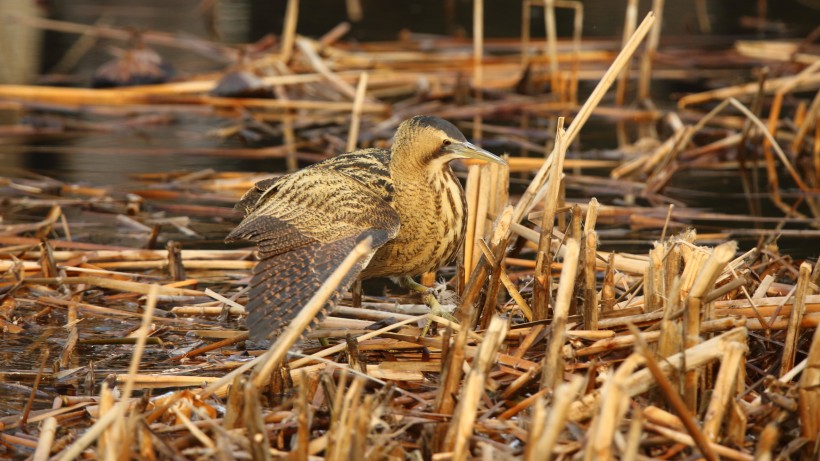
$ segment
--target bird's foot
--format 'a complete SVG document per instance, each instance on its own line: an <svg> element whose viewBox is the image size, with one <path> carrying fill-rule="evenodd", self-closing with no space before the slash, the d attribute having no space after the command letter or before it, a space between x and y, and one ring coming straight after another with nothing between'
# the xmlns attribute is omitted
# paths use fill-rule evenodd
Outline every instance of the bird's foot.
<svg viewBox="0 0 820 461"><path fill-rule="evenodd" d="M457 295L453 291L447 290L445 284L439 284L435 287L431 288L414 281L411 277L407 276L399 278L399 286L421 293L423 301L431 310L430 314L444 318L453 322L457 321L453 313L458 303ZM428 321L422 331L421 336L426 336L433 321Z"/></svg>

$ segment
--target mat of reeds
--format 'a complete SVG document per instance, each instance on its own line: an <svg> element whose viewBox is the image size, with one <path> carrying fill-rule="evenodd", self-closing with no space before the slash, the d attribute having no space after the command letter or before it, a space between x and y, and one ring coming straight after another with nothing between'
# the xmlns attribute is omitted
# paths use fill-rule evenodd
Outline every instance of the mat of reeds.
<svg viewBox="0 0 820 461"><path fill-rule="evenodd" d="M285 159L289 169L364 145L386 145L396 125L410 114L433 114L455 121L471 139L507 157L508 167L467 164L462 169L469 209L467 241L453 265L422 277L453 310L448 316L434 315L420 299L387 282L364 283L363 294L349 295L316 330L304 330L349 266L366 253L366 240L355 249L302 310L285 333L270 344L250 342L243 322L255 252L251 245L227 247L221 241L241 217L231 206L254 182L274 174L208 170L133 174L126 183L87 185L10 167L0 170L0 452L9 459L221 459L363 459L808 460L820 457L820 208L820 55L810 42L743 41L725 50L700 50L686 42L660 47L660 25L652 12L638 25L634 2L630 2L623 42L584 43L577 28L573 40L555 40L554 7L569 7L582 14L580 2L524 2L525 25L531 8L546 8L547 40L533 39L527 26L520 41L483 39L481 2L476 2L474 41L412 36L385 44L344 43L344 25L315 41L295 34L296 1L290 0L288 25L275 50L248 57L276 98L231 98L208 95L218 77L208 76L167 84L103 90L0 85L0 104L7 109L59 114L62 130L99 132L125 121L150 124L181 113L230 121L212 136L255 135L279 137L281 144L262 148L142 148L130 154ZM708 79L713 89L676 98L677 107L653 104L651 82ZM592 116L618 139L611 151L584 149L585 125ZM10 137L0 147L35 136L68 134L22 124L1 127ZM113 155L108 150L56 145L42 149L69 155ZM731 175L738 190L709 190L709 174ZM84 33L88 27L46 21L37 26ZM79 120L81 113L114 118L104 124ZM170 38L146 32L146 43ZM115 36L122 31L106 27L96 32ZM209 52L231 55L232 50L213 46ZM742 68L743 83L727 85Z"/></svg>

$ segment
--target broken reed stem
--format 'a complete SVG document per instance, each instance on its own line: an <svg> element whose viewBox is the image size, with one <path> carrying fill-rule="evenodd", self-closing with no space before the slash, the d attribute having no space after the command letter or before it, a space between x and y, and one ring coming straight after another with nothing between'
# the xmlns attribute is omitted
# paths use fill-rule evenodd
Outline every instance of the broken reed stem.
<svg viewBox="0 0 820 461"><path fill-rule="evenodd" d="M713 393L706 413L704 417L703 430L704 435L711 441L720 441L720 429L731 402L737 392L737 383L740 372L743 368L743 359L749 348L744 344L738 343L729 343L727 347L726 353L721 361L720 370L715 381Z"/></svg>
<svg viewBox="0 0 820 461"><path fill-rule="evenodd" d="M144 283L130 281L118 280L112 278L92 276L80 276L78 277L62 277L40 278L29 277L25 279L25 283L40 284L52 284L63 285L82 284L115 290L124 292L148 295L155 285ZM159 295L182 296L205 296L204 292L197 290L170 287L166 286L159 286Z"/></svg>
<svg viewBox="0 0 820 461"><path fill-rule="evenodd" d="M616 270L633 274L643 274L647 268L648 262L645 257L632 254L616 254L603 251L599 251L598 255L601 260L610 258L610 255L613 260L610 266ZM540 237L539 233L520 224L513 222L510 227L513 232L538 246ZM554 229L553 234L556 238L563 239L564 233ZM596 265L600 268L606 268L606 264L602 261Z"/></svg>
<svg viewBox="0 0 820 461"><path fill-rule="evenodd" d="M667 400L672 406L683 424L691 436L706 459L710 461L716 461L719 459L712 449L709 441L697 425L695 421L695 417L679 394L674 388L664 372L655 359L651 351L641 337L641 333L634 325L630 324L629 328L635 339L641 353L645 360L647 368L660 388Z"/></svg>
<svg viewBox="0 0 820 461"><path fill-rule="evenodd" d="M104 459L117 459L115 448L119 442L116 427L119 421L118 420L101 433L97 441L97 451L103 454ZM115 403L114 393L109 381L103 381L100 390L98 414L103 415L111 411Z"/></svg>
<svg viewBox="0 0 820 461"><path fill-rule="evenodd" d="M398 329L402 326L419 322L429 318L429 314L415 316L405 319L382 328L354 338L360 343L376 337L389 331ZM294 361L288 364L292 370L306 365L320 358L326 357L343 351L347 348L346 343L341 343L330 347L311 355Z"/></svg>
<svg viewBox="0 0 820 461"><path fill-rule="evenodd" d="M54 442L57 425L57 419L53 417L48 417L44 422L40 428L39 435L39 439L37 443L37 447L31 459L33 461L47 461L50 457L51 450Z"/></svg>
<svg viewBox="0 0 820 461"><path fill-rule="evenodd" d="M645 311L650 312L656 311L663 308L664 290L664 273L665 268L664 261L664 257L667 253L665 244L661 243L656 245L649 253L650 261L646 274L644 274L644 297Z"/></svg>
<svg viewBox="0 0 820 461"><path fill-rule="evenodd" d="M581 45L583 32L584 10L583 2L572 0L555 0L555 6L558 7L572 9L574 13L573 22L572 45L572 60L571 77L568 90L568 103L577 104L577 96L578 92Z"/></svg>
<svg viewBox="0 0 820 461"><path fill-rule="evenodd" d="M644 427L676 443L687 446L696 447L700 448L695 440L690 436L673 429L647 422ZM739 461L752 461L756 459L744 452L715 443L706 442L715 455L719 455L727 459Z"/></svg>
<svg viewBox="0 0 820 461"><path fill-rule="evenodd" d="M757 163L757 159L755 155L752 168L747 167L747 157L749 153L746 146L748 138L752 131L752 121L748 119L744 122L741 134L741 138L738 144L738 156L740 171L744 192L747 196L747 201L751 215L761 216L761 211L760 198L757 196L759 187ZM752 101L751 108L751 112L757 117L759 117L763 105L764 97L763 89L765 83L769 77L769 67L763 67L760 72L758 78L758 89Z"/></svg>
<svg viewBox="0 0 820 461"><path fill-rule="evenodd" d="M583 232L586 233L590 232L594 232L597 223L597 219L600 209L600 204L594 196L590 201L587 208L587 212L585 216L584 223Z"/></svg>
<svg viewBox="0 0 820 461"><path fill-rule="evenodd" d="M700 340L701 311L705 303L706 297L714 285L718 277L737 252L737 242L731 241L717 246L704 264L693 284L687 302L686 332L685 343L687 348L698 344ZM695 376L687 376L687 401L690 410L694 411L695 407L694 397L697 390Z"/></svg>
<svg viewBox="0 0 820 461"><path fill-rule="evenodd" d="M585 232L584 255L584 298L583 317L585 330L598 330L598 316L599 306L597 289L596 270L597 249L598 243L597 234L593 231L589 231Z"/></svg>
<svg viewBox="0 0 820 461"><path fill-rule="evenodd" d="M632 416L627 435L625 446L622 451L623 452L622 461L634 461L638 460L639 450L641 445L641 441L643 433L643 421L644 423L643 411L641 407L632 408Z"/></svg>
<svg viewBox="0 0 820 461"><path fill-rule="evenodd" d="M20 427L26 427L30 412L43 375L46 363L50 354L49 350L47 348L42 350L40 360L40 364L29 396L20 419Z"/></svg>
<svg viewBox="0 0 820 461"><path fill-rule="evenodd" d="M524 454L524 461L531 461L544 459L546 460L551 459L550 452L541 451L537 451L535 445L535 441L532 435L537 434L541 435L545 433L547 413L547 406L543 395L548 389L545 388L532 396L527 398L528 405L534 396L536 401L531 411L528 432L530 437L526 444Z"/></svg>
<svg viewBox="0 0 820 461"><path fill-rule="evenodd" d="M761 432L755 450L755 461L773 461L775 458L772 453L776 447L780 437L779 424L772 420Z"/></svg>
<svg viewBox="0 0 820 461"><path fill-rule="evenodd" d="M473 243L476 239L475 234L480 187L481 170L479 165L470 165L468 169L468 173L465 192L467 208L467 220L464 250L464 286L466 286L477 260L474 252L476 247Z"/></svg>
<svg viewBox="0 0 820 461"><path fill-rule="evenodd" d="M263 387L269 380L274 370L280 366L290 348L303 334L305 330L322 309L326 307L329 298L352 269L372 248L372 238L368 237L356 245L351 252L324 282L308 302L293 319L285 331L276 341L265 354L265 359L255 366L253 384L258 388Z"/></svg>
<svg viewBox="0 0 820 461"><path fill-rule="evenodd" d="M806 366L802 373L799 383L799 388L798 392L799 400L799 413L802 435L812 442L807 445L817 444L820 437L820 414L817 410L820 405L820 326L815 329L809 349L808 357L806 359Z"/></svg>
<svg viewBox="0 0 820 461"><path fill-rule="evenodd" d="M306 38L300 36L296 38L296 44L304 56L308 59L309 63L313 69L324 77L327 82L342 94L353 100L356 96L356 90L348 83L333 72L328 66L323 59L319 56L314 48L313 42Z"/></svg>
<svg viewBox="0 0 820 461"><path fill-rule="evenodd" d="M701 33L707 35L711 34L711 23L709 19L707 5L705 0L695 0L695 7L697 20L699 28Z"/></svg>
<svg viewBox="0 0 820 461"><path fill-rule="evenodd" d="M589 203L584 221L583 233L584 237L584 303L583 311L584 325L585 330L598 330L599 305L599 298L597 290L597 255L598 239L595 227L600 206L596 198L592 198Z"/></svg>
<svg viewBox="0 0 820 461"><path fill-rule="evenodd" d="M282 118L282 129L286 152L286 167L288 172L295 172L298 168L298 163L296 143L296 137L294 127L294 116L291 110L286 110Z"/></svg>
<svg viewBox="0 0 820 461"><path fill-rule="evenodd" d="M62 351L60 359L60 366L64 369L69 368L70 358L74 351L79 339L79 331L77 327L78 315L78 309L77 305L80 301L85 288L80 285L72 296L71 301L67 309L66 323L65 327L69 332Z"/></svg>
<svg viewBox="0 0 820 461"><path fill-rule="evenodd" d="M454 460L468 460L470 441L478 410L478 405L483 393L488 374L495 360L495 356L507 333L508 327L506 320L494 314L486 333L473 362L473 366L459 395L459 402L445 438L445 446L452 450Z"/></svg>
<svg viewBox="0 0 820 461"><path fill-rule="evenodd" d="M362 106L364 102L368 83L368 73L363 72L360 77L359 82L356 88L356 93L354 99L349 132L347 141L346 152L350 152L354 151L357 145L361 121Z"/></svg>
<svg viewBox="0 0 820 461"><path fill-rule="evenodd" d="M351 26L349 22L344 21L338 24L319 38L319 43L323 49L333 45L344 37L348 33L350 32Z"/></svg>
<svg viewBox="0 0 820 461"><path fill-rule="evenodd" d="M475 103L480 107L483 100L483 88L484 80L483 75L484 21L484 0L473 0L473 87L475 94ZM473 118L473 128L472 139L479 145L482 138L482 118L479 111Z"/></svg>
<svg viewBox="0 0 820 461"><path fill-rule="evenodd" d="M681 327L682 320L672 318L673 314L679 311L680 305L680 291L681 283L679 274L675 274L666 293L666 301L663 310L664 317L660 325L660 332L657 349L657 355L660 359L670 356L679 351L683 350L683 345Z"/></svg>
<svg viewBox="0 0 820 461"><path fill-rule="evenodd" d="M363 18L363 11L362 7L361 0L346 0L345 3L346 8L347 16L350 21L356 22L360 22Z"/></svg>
<svg viewBox="0 0 820 461"><path fill-rule="evenodd" d="M92 89L13 85L0 85L0 98L12 98L27 103L43 103L74 106L79 105L125 106L145 104L169 104L202 105L225 109L248 108L274 110L317 110L350 112L353 103L344 101L263 99L259 98L232 98L198 95L189 96L172 94L156 97L120 90ZM383 114L388 109L386 105L376 102L366 102L362 108L362 112ZM341 79L337 79L347 87L348 92L338 89L352 100L355 95L355 89ZM325 69L326 73L318 72L326 79L336 77L331 72L328 78L329 70ZM209 108L208 113L212 112Z"/></svg>
<svg viewBox="0 0 820 461"><path fill-rule="evenodd" d="M505 268L502 267L501 271L500 279L505 288L518 307L521 311L528 322L533 320L533 312L532 310L506 272Z"/></svg>
<svg viewBox="0 0 820 461"><path fill-rule="evenodd" d="M574 239L567 240L565 255L554 306L547 352L544 358L542 385L554 389L563 381L564 369L562 349L566 338L566 327L576 276L580 250L580 242Z"/></svg>
<svg viewBox="0 0 820 461"><path fill-rule="evenodd" d="M558 207L560 183L563 172L563 160L566 155L567 146L568 148L566 133L564 129L564 117L559 117L557 121L557 127L555 141L556 146L550 167L550 173L547 186L547 193L544 198L544 212L542 218L541 226L542 232L539 240L538 251L546 253L551 251L551 240L553 232L556 212Z"/></svg>
<svg viewBox="0 0 820 461"><path fill-rule="evenodd" d="M815 125L815 121L820 113L820 90L815 95L809 108L806 113L806 115L797 132L792 143L792 151L796 153L800 152L804 140L810 128ZM815 139L815 145L817 144L817 140Z"/></svg>
<svg viewBox="0 0 820 461"><path fill-rule="evenodd" d="M285 15L285 22L282 34L282 43L280 51L281 60L285 63L289 62L293 53L293 49L295 40L299 10L299 0L288 0Z"/></svg>
<svg viewBox="0 0 820 461"><path fill-rule="evenodd" d="M129 376L136 375L138 370L148 335L151 330L151 325L153 314L157 304L157 299L159 294L160 286L155 284L151 284L150 289L144 310L140 327L134 334L138 339L136 343L128 371ZM134 379L129 377L126 382L119 402L124 402L129 400L134 387Z"/></svg>
<svg viewBox="0 0 820 461"><path fill-rule="evenodd" d="M521 71L522 75L526 72L530 63L530 48L529 50L531 31L531 9L532 7L529 0L527 0L522 2L521 23L521 38L520 42L521 64Z"/></svg>
<svg viewBox="0 0 820 461"><path fill-rule="evenodd" d="M813 148L812 155L814 170L815 184L820 184L820 142L816 141ZM820 116L818 116L815 123L815 134L814 136L815 140L820 140ZM819 276L815 273L815 280ZM820 273L820 271L815 270L816 273ZM815 213L816 216L820 213Z"/></svg>
<svg viewBox="0 0 820 461"><path fill-rule="evenodd" d="M292 459L299 461L307 461L309 456L308 449L310 441L310 431L311 409L308 400L308 386L304 384L299 387L298 393L298 397L295 403L298 412L297 421L297 440L296 447L292 452ZM303 376L302 383L307 383L303 372Z"/></svg>
<svg viewBox="0 0 820 461"><path fill-rule="evenodd" d="M64 262L78 258L85 258L87 262L94 263L95 266L100 266L108 262L132 262L155 261L166 262L169 258L169 253L167 249L151 250L104 250L93 248L89 250L60 250L51 252L55 262ZM207 262L214 260L223 260L227 261L244 260L252 256L252 252L248 250L192 250L184 249L180 251L184 262L196 261ZM41 256L41 251L30 251L23 254L26 259L37 259ZM118 273L118 275L134 276L136 274L124 273ZM66 242L54 242L63 244Z"/></svg>
<svg viewBox="0 0 820 461"><path fill-rule="evenodd" d="M560 384L555 390L552 399L552 405L549 412L547 412L546 403L542 396L537 400L532 418L532 429L529 433L531 437L526 446L524 457L525 461L532 461L539 460L550 461L556 444L565 427L570 404L576 400L584 385L584 379L575 374L569 382ZM534 430L537 424L542 430Z"/></svg>
<svg viewBox="0 0 820 461"><path fill-rule="evenodd" d="M651 99L650 91L652 64L659 44L663 14L664 0L653 0L652 12L661 19L652 30L647 41L646 47L640 63L640 72L638 84L638 100Z"/></svg>
<svg viewBox="0 0 820 461"><path fill-rule="evenodd" d="M557 94L559 86L559 69L557 53L557 32L555 16L555 0L544 0L544 14L545 28L547 37L546 44L546 53L549 59L551 90L552 94Z"/></svg>
<svg viewBox="0 0 820 461"><path fill-rule="evenodd" d="M633 353L624 360L614 372L610 372L601 391L601 404L598 413L592 423L589 436L589 447L584 454L584 461L613 460L613 440L621 421L629 406L630 400L624 385L626 381L640 362L640 355Z"/></svg>
<svg viewBox="0 0 820 461"><path fill-rule="evenodd" d="M354 377L341 402L338 398L341 389L337 391L337 401L338 405L334 407L338 412L338 418L333 420L330 432L328 435L328 445L329 449L326 459L333 461L340 461L347 460L349 455L351 455L351 445L358 432L355 427L355 423L357 418L364 384L364 380L358 377ZM361 434L362 438L367 434Z"/></svg>
<svg viewBox="0 0 820 461"><path fill-rule="evenodd" d="M143 386L158 385L173 385L177 387L190 386L199 386L203 383L216 381L218 378L211 377L193 376L159 375L139 374L141 373L131 374L128 373L124 374L116 374L117 381L124 381L129 379L133 380L135 386L138 384Z"/></svg>
<svg viewBox="0 0 820 461"><path fill-rule="evenodd" d="M783 376L793 368L797 349L801 323L806 309L806 299L808 295L812 267L809 263L803 262L799 268L799 273L796 290L794 298L794 303L789 316L789 320L781 361L779 376Z"/></svg>
<svg viewBox="0 0 820 461"><path fill-rule="evenodd" d="M731 241L720 245L714 249L711 255L704 265L694 283L688 297L687 304L685 327L685 348L692 348L700 343L701 313L706 295L713 287L716 280L724 268L735 255L737 251L737 242ZM698 387L698 369L687 373L685 380L685 399L689 410L694 413L697 407Z"/></svg>
<svg viewBox="0 0 820 461"><path fill-rule="evenodd" d="M16 24L22 24L37 28L81 35L90 34L96 37L127 41L132 40L134 35L133 28L124 27L119 28L108 25L88 25L37 17L33 15L12 14L7 16L8 20L12 21ZM184 40L180 40L178 34L170 32L149 31L140 31L140 38L145 44L165 46L190 51L198 52L206 58L215 59L214 53L218 54L218 60L225 60L236 56L236 51L229 46L191 36L187 36Z"/></svg>
<svg viewBox="0 0 820 461"><path fill-rule="evenodd" d="M495 163L488 164L492 173L491 176L494 191L491 195L492 203L490 210L496 216L502 213L509 205L509 193L510 189L509 184L509 180L510 168L509 163L510 159L508 155L502 155L506 162L502 165ZM504 238L509 237L509 233L502 236ZM512 213L512 208L509 212Z"/></svg>
<svg viewBox="0 0 820 461"><path fill-rule="evenodd" d="M622 41L624 47L629 38L634 32L637 22L637 8L638 0L628 0L624 24L624 29ZM615 99L615 106L619 107L623 106L626 100L626 88L629 80L629 76L631 57L618 75ZM626 121L618 121L616 132L618 140L618 145L622 147L629 144L629 138L626 129Z"/></svg>
<svg viewBox="0 0 820 461"><path fill-rule="evenodd" d="M476 256L481 254L480 246L486 236L485 232L490 198L491 181L489 165L483 165L479 167L478 198L475 215L475 228L473 232L473 242L466 242L473 245L472 257L473 263L477 262Z"/></svg>
<svg viewBox="0 0 820 461"><path fill-rule="evenodd" d="M123 417L125 410L125 406L122 400L119 405L115 405L111 410L103 415L75 442L71 445L59 456L58 461L72 461L79 458L82 452L102 434L106 429L110 425L118 418Z"/></svg>
<svg viewBox="0 0 820 461"><path fill-rule="evenodd" d="M687 95L679 99L677 105L680 110L690 105L699 104L713 100L723 100L755 94L761 89L758 81L744 84L697 93ZM796 76L788 76L779 78L767 79L763 86L762 92L766 94L774 93L784 86L791 84ZM796 91L802 91L808 88L815 89L820 81L820 74L815 74L805 78L791 90Z"/></svg>
<svg viewBox="0 0 820 461"><path fill-rule="evenodd" d="M497 311L498 296L501 289L503 275L505 275L504 257L508 244L509 227L512 216L512 206L506 206L496 220L495 227L490 238L490 246L484 243L484 239L479 241L484 258L488 261L490 276L486 291L484 304L477 316L478 320L477 328L486 329L492 317Z"/></svg>
<svg viewBox="0 0 820 461"><path fill-rule="evenodd" d="M189 417L185 414L176 406L172 406L170 409L172 413L176 416L178 422L181 422L184 427L189 431L191 436L201 443L206 449L213 450L216 445L205 433L194 424ZM105 458L109 460L114 458Z"/></svg>
<svg viewBox="0 0 820 461"><path fill-rule="evenodd" d="M558 117L555 141L556 151L551 157L552 161L547 187L547 191L544 197L544 211L541 223L541 230L538 240L537 261L534 273L535 283L533 299L533 312L536 320L543 320L547 318L548 306L551 295L551 267L553 256L551 244L556 212L558 207L561 178L563 169L563 160L566 154L566 134L563 128L564 118Z"/></svg>
<svg viewBox="0 0 820 461"><path fill-rule="evenodd" d="M232 337L226 338L189 351L179 356L173 357L170 361L178 361L198 356L210 351L226 347L246 340L250 337L248 332L241 332ZM220 311L225 310L220 307Z"/></svg>
<svg viewBox="0 0 820 461"><path fill-rule="evenodd" d="M271 461L270 448L270 442L262 414L262 410L259 398L259 389L249 380L243 381L243 387L242 391L244 400L241 415L242 423L250 441L250 450L251 459L262 461Z"/></svg>
<svg viewBox="0 0 820 461"><path fill-rule="evenodd" d="M436 412L447 415L452 414L455 404L463 369L467 366L464 362L467 339L476 320L478 311L475 301L485 282L488 272L488 261L482 256L478 261L469 278L458 308L458 331L454 339L450 339L449 333L444 339L443 349L444 355L439 388L436 393L435 406ZM493 234L492 243L500 245L490 250L498 252L503 251L503 246L510 232L509 226L513 225L512 220L513 212L507 207L497 221ZM439 430L433 435L433 447L440 448L445 446L446 433ZM455 325L447 328L455 329Z"/></svg>

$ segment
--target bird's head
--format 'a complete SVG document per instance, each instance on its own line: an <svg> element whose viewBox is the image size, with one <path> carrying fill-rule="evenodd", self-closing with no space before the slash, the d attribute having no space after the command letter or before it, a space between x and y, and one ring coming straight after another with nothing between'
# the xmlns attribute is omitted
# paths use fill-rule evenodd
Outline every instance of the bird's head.
<svg viewBox="0 0 820 461"><path fill-rule="evenodd" d="M396 132L393 144L393 160L401 164L412 165L419 167L429 167L437 165L445 165L453 160L467 158L502 164L506 162L495 155L468 142L463 134L451 123L435 116L416 116L401 123Z"/></svg>

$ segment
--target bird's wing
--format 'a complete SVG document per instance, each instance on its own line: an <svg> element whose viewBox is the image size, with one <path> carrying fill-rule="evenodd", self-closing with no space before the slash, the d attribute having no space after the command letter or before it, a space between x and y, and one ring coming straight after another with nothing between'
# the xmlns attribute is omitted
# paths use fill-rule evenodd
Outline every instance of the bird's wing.
<svg viewBox="0 0 820 461"><path fill-rule="evenodd" d="M371 252L347 274L313 324L318 323L349 287L369 261L376 249L395 236L399 227L399 217L389 204L358 182L344 175L325 170L310 170L306 169L282 179L275 184L275 190L262 192L254 206L248 208L248 215L226 240L247 239L258 243L260 260L254 269L247 307L247 322L252 338L261 339L280 333L329 276L360 241L369 236L373 239Z"/></svg>
<svg viewBox="0 0 820 461"><path fill-rule="evenodd" d="M235 204L234 209L241 212L245 215L250 214L257 205L260 199L276 191L279 183L287 181L289 176L285 175L283 176L269 178L256 182L253 187L246 192L239 201Z"/></svg>

